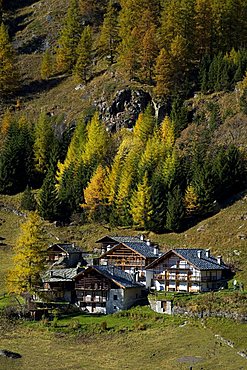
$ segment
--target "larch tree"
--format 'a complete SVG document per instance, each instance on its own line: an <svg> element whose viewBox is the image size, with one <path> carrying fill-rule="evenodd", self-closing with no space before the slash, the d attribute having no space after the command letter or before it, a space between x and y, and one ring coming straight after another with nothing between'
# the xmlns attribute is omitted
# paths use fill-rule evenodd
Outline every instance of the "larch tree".
<svg viewBox="0 0 247 370"><path fill-rule="evenodd" d="M162 122L160 128L162 141L163 141L165 148L167 152L171 152L174 146L175 140L174 127L173 123L170 119L169 116L166 116Z"/></svg>
<svg viewBox="0 0 247 370"><path fill-rule="evenodd" d="M137 188L133 193L130 204L130 210L133 220L134 224L143 229L148 229L150 225L153 213L152 198L152 189L149 184L147 172L144 176L142 182L138 183Z"/></svg>
<svg viewBox="0 0 247 370"><path fill-rule="evenodd" d="M138 138L144 145L147 142L148 138L152 136L153 133L156 126L156 120L153 114L152 108L150 104L149 104L143 113L140 113L137 120L133 131L134 137L134 138Z"/></svg>
<svg viewBox="0 0 247 370"><path fill-rule="evenodd" d="M14 50L10 41L8 33L6 26L2 23L0 26L0 97L4 93L8 93L13 91L16 87L18 82L18 76L15 58Z"/></svg>
<svg viewBox="0 0 247 370"><path fill-rule="evenodd" d="M51 152L51 148L54 137L54 132L52 127L50 118L46 114L44 111L40 115L36 124L35 131L34 151L36 166L37 171L41 173L41 174L45 174L49 166L49 160Z"/></svg>
<svg viewBox="0 0 247 370"><path fill-rule="evenodd" d="M88 211L88 216L89 220L100 220L102 216L104 206L103 202L105 199L104 188L104 184L106 176L106 169L100 164L97 168L84 192L84 202L81 206Z"/></svg>
<svg viewBox="0 0 247 370"><path fill-rule="evenodd" d="M154 76L154 68L158 54L159 53L155 26L151 24L151 27L146 31L142 41L140 53L141 77L150 84L154 83L153 82Z"/></svg>
<svg viewBox="0 0 247 370"><path fill-rule="evenodd" d="M76 50L77 56L77 60L73 70L73 75L76 81L78 82L82 82L87 83L87 82L90 78L92 74L92 65L93 61L92 52L92 35L90 26L87 26L83 29L79 43Z"/></svg>
<svg viewBox="0 0 247 370"><path fill-rule="evenodd" d="M116 5L113 0L110 0L108 3L107 10L104 17L104 21L101 29L100 36L98 41L98 45L100 52L103 57L109 57L110 64L114 63L117 52L117 48L119 41L118 28L118 11Z"/></svg>
<svg viewBox="0 0 247 370"><path fill-rule="evenodd" d="M184 200L184 204L187 214L191 215L192 214L196 212L199 208L198 196L197 195L193 186L192 185L188 185L185 191Z"/></svg>
<svg viewBox="0 0 247 370"><path fill-rule="evenodd" d="M42 80L46 80L52 75L53 67L53 63L51 51L48 49L46 49L43 55L41 63L40 72L41 78Z"/></svg>
<svg viewBox="0 0 247 370"><path fill-rule="evenodd" d="M7 287L9 292L19 294L26 292L33 293L36 289L40 282L40 275L44 269L44 264L46 256L46 233L44 229L43 223L37 213L31 212L28 216L26 220L21 226L20 234L14 249L13 266L8 274L7 281Z"/></svg>
<svg viewBox="0 0 247 370"><path fill-rule="evenodd" d="M62 72L71 71L76 61L77 56L76 52L77 46L79 42L82 28L81 23L79 9L77 0L70 0L69 6L67 14L64 25L61 32L61 35L58 40L58 46L56 55L56 59L57 71Z"/></svg>

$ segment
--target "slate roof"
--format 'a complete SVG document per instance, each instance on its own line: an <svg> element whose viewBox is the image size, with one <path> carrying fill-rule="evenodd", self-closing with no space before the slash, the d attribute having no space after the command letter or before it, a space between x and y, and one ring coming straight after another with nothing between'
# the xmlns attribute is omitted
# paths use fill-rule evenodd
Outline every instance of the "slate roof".
<svg viewBox="0 0 247 370"><path fill-rule="evenodd" d="M96 243L100 243L104 241L106 239L111 239L113 241L120 242L118 243L125 242L134 242L139 243L137 242L142 242L144 241L139 238L141 237L135 236L108 236L108 235L96 241Z"/></svg>
<svg viewBox="0 0 247 370"><path fill-rule="evenodd" d="M145 287L144 286L144 285L140 283L134 281L133 276L118 268L114 266L94 266L91 268L93 268L106 277L112 280L125 288Z"/></svg>
<svg viewBox="0 0 247 370"><path fill-rule="evenodd" d="M210 257L206 257L206 250L204 249L174 249L173 251L180 255L180 256L184 258L191 263L197 268L201 270L224 270L229 268L222 262L220 266L217 262L217 258L213 257L215 256L210 255ZM197 252L201 250L201 258L199 258Z"/></svg>
<svg viewBox="0 0 247 370"><path fill-rule="evenodd" d="M72 281L75 276L80 272L81 268L75 267L77 268L50 269L44 272L41 276L42 282L57 282Z"/></svg>
<svg viewBox="0 0 247 370"><path fill-rule="evenodd" d="M154 250L153 246L148 246L147 243L142 241L143 242L137 242L139 243L133 242L127 242L121 243L129 247L139 253L143 256L147 258L157 258L158 256L154 254Z"/></svg>
<svg viewBox="0 0 247 370"><path fill-rule="evenodd" d="M217 258L211 255L208 258L206 255L206 250L204 249L194 249L181 248L177 249L174 249L170 250L164 254L156 260L151 263L147 268L148 269L154 266L164 259L172 252L176 253L177 254L181 257L186 260L199 270L223 270L230 269L223 262L220 266L217 261ZM198 251L201 251L201 258L198 257Z"/></svg>
<svg viewBox="0 0 247 370"><path fill-rule="evenodd" d="M57 246L63 250L67 253L82 253L82 250L78 247L76 246L72 243L58 243L54 244L48 247L48 249L50 249L55 246Z"/></svg>

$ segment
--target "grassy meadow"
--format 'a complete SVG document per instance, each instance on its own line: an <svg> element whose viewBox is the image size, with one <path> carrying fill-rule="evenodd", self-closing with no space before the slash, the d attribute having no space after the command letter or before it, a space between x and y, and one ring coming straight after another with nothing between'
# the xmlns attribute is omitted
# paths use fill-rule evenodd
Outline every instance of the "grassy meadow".
<svg viewBox="0 0 247 370"><path fill-rule="evenodd" d="M210 329L204 327L198 323L176 324L159 322L159 325L155 325L145 330L130 330L123 332L110 330L100 334L82 335L67 335L60 331L50 331L44 328L16 327L0 336L0 348L6 348L21 354L23 358L14 360L0 357L0 370L13 370L18 369L29 370L33 369L38 370L55 369L53 370L81 369L96 370L94 369L110 370L131 369L150 370L148 369L186 370L193 366L193 370L199 370L225 369L229 370L246 369L247 361L237 354L237 350L230 347L221 342Z"/></svg>

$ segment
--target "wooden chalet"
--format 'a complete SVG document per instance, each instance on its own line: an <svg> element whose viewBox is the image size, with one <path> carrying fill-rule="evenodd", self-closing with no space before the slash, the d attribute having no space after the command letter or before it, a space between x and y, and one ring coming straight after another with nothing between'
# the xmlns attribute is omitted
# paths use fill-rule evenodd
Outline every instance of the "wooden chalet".
<svg viewBox="0 0 247 370"><path fill-rule="evenodd" d="M218 289L227 286L227 276L229 272L229 268L223 262L221 257L215 257L210 254L210 250L198 249L174 249L169 251L151 263L146 269L146 286L155 290L187 292L204 292Z"/></svg>
<svg viewBox="0 0 247 370"><path fill-rule="evenodd" d="M86 263L82 256L82 250L78 247L75 246L74 243L67 244L65 243L57 243L59 244L54 244L48 247L47 252L47 263L50 265L64 265L64 267L76 267L79 263L85 267Z"/></svg>
<svg viewBox="0 0 247 370"><path fill-rule="evenodd" d="M113 266L92 266L81 272L75 277L76 304L82 311L86 311L92 313L98 313L109 314L121 310L128 309L134 304L141 301L146 298L146 290L144 285L134 281L133 277L120 269Z"/></svg>
<svg viewBox="0 0 247 370"><path fill-rule="evenodd" d="M115 266L129 273L138 272L139 281L145 281L145 273L144 271L147 265L148 265L152 262L159 257L158 250L157 246L152 246L149 241L126 241L115 244L99 257L99 264L103 266Z"/></svg>

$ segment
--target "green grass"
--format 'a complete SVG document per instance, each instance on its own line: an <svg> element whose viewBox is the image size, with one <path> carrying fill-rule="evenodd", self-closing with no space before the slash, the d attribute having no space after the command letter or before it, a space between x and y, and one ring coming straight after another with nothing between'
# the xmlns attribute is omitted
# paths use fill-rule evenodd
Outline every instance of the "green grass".
<svg viewBox="0 0 247 370"><path fill-rule="evenodd" d="M19 360L0 359L0 370L7 370L21 369L30 370L44 370L48 369L53 370L71 369L106 370L132 369L141 370L157 369L176 370L186 370L193 366L193 370L205 369L229 370L246 369L247 361L236 354L237 350L221 344L209 328L203 328L200 324L196 325L188 323L186 326L172 325L165 326L161 322L160 325L149 328L145 331L139 330L124 333L108 332L101 334L75 336L65 335L60 332L51 332L44 329L32 329L18 326L0 336L0 348L5 348L20 353L23 357ZM194 364L189 360L189 356L200 361ZM185 360L189 362L179 362L179 360Z"/></svg>

